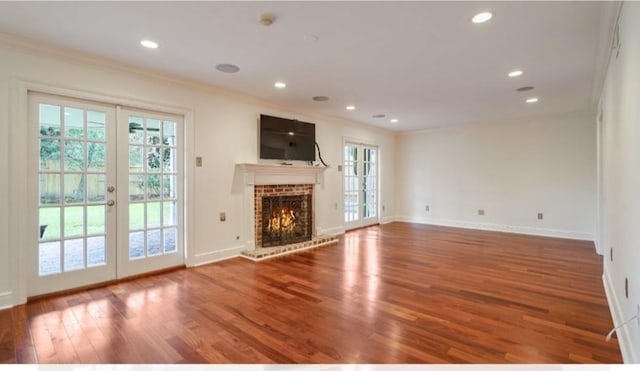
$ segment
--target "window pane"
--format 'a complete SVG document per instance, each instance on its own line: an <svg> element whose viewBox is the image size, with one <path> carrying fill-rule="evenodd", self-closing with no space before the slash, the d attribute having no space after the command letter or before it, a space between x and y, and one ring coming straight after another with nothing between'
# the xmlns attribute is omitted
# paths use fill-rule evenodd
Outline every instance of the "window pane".
<svg viewBox="0 0 640 371"><path fill-rule="evenodd" d="M72 207L64 207L64 237L69 237L84 236L84 206L74 206Z"/></svg>
<svg viewBox="0 0 640 371"><path fill-rule="evenodd" d="M176 189L175 191L176 183L176 176L172 175L165 175L164 177L163 188L163 198L168 199L172 199L176 198Z"/></svg>
<svg viewBox="0 0 640 371"><path fill-rule="evenodd" d="M144 200L145 196L145 175L129 175L129 199L133 201L140 201Z"/></svg>
<svg viewBox="0 0 640 371"><path fill-rule="evenodd" d="M57 207L49 207L45 208L39 208L39 218L40 230L43 240L60 239L60 217L61 209Z"/></svg>
<svg viewBox="0 0 640 371"><path fill-rule="evenodd" d="M146 130L147 135L147 139L146 143L152 145L157 145L161 144L160 141L160 121L153 119L147 119L147 126Z"/></svg>
<svg viewBox="0 0 640 371"><path fill-rule="evenodd" d="M61 124L60 117L61 110L59 106L43 104L39 104L39 111L40 134L45 136L60 137Z"/></svg>
<svg viewBox="0 0 640 371"><path fill-rule="evenodd" d="M163 226L173 226L177 225L177 202L173 201L164 201L163 204Z"/></svg>
<svg viewBox="0 0 640 371"><path fill-rule="evenodd" d="M161 202L148 202L147 205L147 228L156 228L161 226Z"/></svg>
<svg viewBox="0 0 640 371"><path fill-rule="evenodd" d="M60 241L54 242L47 242L39 244L39 259L38 263L39 273L40 276L56 273L59 273L61 270L61 262Z"/></svg>
<svg viewBox="0 0 640 371"><path fill-rule="evenodd" d="M161 186L160 182L161 176L159 175L148 175L147 178L147 200L156 200L161 198Z"/></svg>
<svg viewBox="0 0 640 371"><path fill-rule="evenodd" d="M147 232L147 256L161 255L163 253L161 237L161 230L151 230Z"/></svg>
<svg viewBox="0 0 640 371"><path fill-rule="evenodd" d="M99 174L86 174L87 182L87 194L89 202L103 202L106 198L106 192L105 175Z"/></svg>
<svg viewBox="0 0 640 371"><path fill-rule="evenodd" d="M59 204L61 199L60 192L61 189L60 180L61 179L59 174L40 174L40 184L39 188L40 194L40 205Z"/></svg>
<svg viewBox="0 0 640 371"><path fill-rule="evenodd" d="M78 138L80 139L84 137L84 111L80 109L66 107L64 110L65 136L71 138Z"/></svg>
<svg viewBox="0 0 640 371"><path fill-rule="evenodd" d="M144 229L145 219L145 203L130 203L129 206L129 230L135 230Z"/></svg>
<svg viewBox="0 0 640 371"><path fill-rule="evenodd" d="M106 151L106 144L100 143L88 143L87 152L88 171L103 172L105 171L105 167L106 159L105 155Z"/></svg>
<svg viewBox="0 0 640 371"><path fill-rule="evenodd" d="M129 117L129 143L134 144L143 144L144 134L144 119L137 117Z"/></svg>
<svg viewBox="0 0 640 371"><path fill-rule="evenodd" d="M64 177L65 201L66 204L75 203L80 203L84 202L84 190L85 186L84 181L84 176L81 174L65 174Z"/></svg>
<svg viewBox="0 0 640 371"><path fill-rule="evenodd" d="M84 143L77 141L65 141L65 158L64 163L66 171L83 171L85 166Z"/></svg>
<svg viewBox="0 0 640 371"><path fill-rule="evenodd" d="M147 156L146 160L147 164L147 171L151 173L156 173L160 172L162 164L161 155L161 147L148 147L147 150Z"/></svg>
<svg viewBox="0 0 640 371"><path fill-rule="evenodd" d="M87 238L87 266L90 267L95 266L102 265L106 264L106 253L105 236L99 236L97 237L91 237Z"/></svg>
<svg viewBox="0 0 640 371"><path fill-rule="evenodd" d="M64 270L67 271L75 270L84 268L84 239L75 239L71 240L64 240Z"/></svg>
<svg viewBox="0 0 640 371"><path fill-rule="evenodd" d="M166 145L175 146L176 144L175 132L176 122L164 121L163 124L163 143Z"/></svg>
<svg viewBox="0 0 640 371"><path fill-rule="evenodd" d="M143 258L145 255L144 251L145 237L145 232L134 232L129 234L129 258L134 259Z"/></svg>
<svg viewBox="0 0 640 371"><path fill-rule="evenodd" d="M59 171L61 168L61 145L59 140L41 139L40 144L39 151L40 149L39 168L40 170L49 171Z"/></svg>
<svg viewBox="0 0 640 371"><path fill-rule="evenodd" d="M176 252L177 250L176 239L176 228L167 228L165 229L164 230L164 241L163 239L164 247L164 252L167 253Z"/></svg>
<svg viewBox="0 0 640 371"><path fill-rule="evenodd" d="M98 234L104 234L106 231L105 224L105 219L106 217L105 212L106 210L104 205L96 205L92 206L87 206L87 234L91 235Z"/></svg>
<svg viewBox="0 0 640 371"><path fill-rule="evenodd" d="M106 114L102 112L87 111L87 127L88 133L87 138L93 140L104 140L105 138Z"/></svg>
<svg viewBox="0 0 640 371"><path fill-rule="evenodd" d="M163 150L162 160L163 162L163 171L166 172L176 172L176 153L175 149L165 148Z"/></svg>
<svg viewBox="0 0 640 371"><path fill-rule="evenodd" d="M144 172L144 147L136 146L129 146L129 172Z"/></svg>

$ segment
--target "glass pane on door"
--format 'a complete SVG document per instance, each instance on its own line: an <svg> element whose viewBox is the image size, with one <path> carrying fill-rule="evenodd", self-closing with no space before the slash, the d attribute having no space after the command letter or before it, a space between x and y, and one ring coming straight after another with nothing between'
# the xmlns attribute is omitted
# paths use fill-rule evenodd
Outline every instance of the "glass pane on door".
<svg viewBox="0 0 640 371"><path fill-rule="evenodd" d="M354 145L350 145L346 144L344 150L345 150L344 157L344 198L345 196L344 204L345 222L347 223L355 221L359 219L360 212L359 207L359 175L358 152L358 147Z"/></svg>
<svg viewBox="0 0 640 371"><path fill-rule="evenodd" d="M128 116L129 143L128 196L129 205L128 252L129 261L177 253L176 242L177 212L177 198L176 185L178 174L176 154L177 154L176 122L167 120L136 116Z"/></svg>
<svg viewBox="0 0 640 371"><path fill-rule="evenodd" d="M363 173L362 190L363 214L363 218L371 218L377 216L377 196L378 192L377 185L377 148L363 147Z"/></svg>
<svg viewBox="0 0 640 371"><path fill-rule="evenodd" d="M105 113L82 108L55 104L39 103L37 111L39 128L39 165L38 169L39 187L39 241L37 254L38 268L38 276L52 275L106 265L106 185L106 139L105 132L107 123Z"/></svg>

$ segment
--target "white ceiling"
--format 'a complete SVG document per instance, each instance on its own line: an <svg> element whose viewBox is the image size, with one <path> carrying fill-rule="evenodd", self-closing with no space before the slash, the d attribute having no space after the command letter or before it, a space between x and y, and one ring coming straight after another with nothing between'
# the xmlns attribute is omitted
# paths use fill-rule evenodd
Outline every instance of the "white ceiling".
<svg viewBox="0 0 640 371"><path fill-rule="evenodd" d="M609 26L603 15L612 3L592 2L321 2L0 2L0 32L29 38L153 70L159 71L242 92L290 107L401 131L573 111L591 108L602 72L602 43L608 42ZM469 19L480 10L490 10L496 14L487 24L474 25ZM218 63L232 63L241 67L237 74L225 74L214 69ZM263 12L274 13L277 18L273 26L265 27L257 21ZM161 45L157 50L143 49L138 43L143 38L155 40ZM506 73L515 68L524 69L524 76L509 79ZM514 89L528 85L536 86L531 93L519 93ZM311 101L314 95L327 95L331 100L322 103ZM287 88L279 91L272 86L276 80L286 81ZM523 102L530 96L539 96L540 102L532 106ZM385 119L373 119L372 114L387 114ZM348 104L356 105L356 111L345 111ZM388 122L393 116L401 120L396 125ZM318 41L305 40L310 35L318 36Z"/></svg>

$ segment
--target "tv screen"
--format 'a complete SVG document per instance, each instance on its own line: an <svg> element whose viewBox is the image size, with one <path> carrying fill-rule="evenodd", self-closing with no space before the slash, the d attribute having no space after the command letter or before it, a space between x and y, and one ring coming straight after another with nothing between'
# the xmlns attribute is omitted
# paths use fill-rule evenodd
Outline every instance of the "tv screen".
<svg viewBox="0 0 640 371"><path fill-rule="evenodd" d="M265 115L260 115L260 159L267 159L290 160L309 161L315 161L315 124L288 119Z"/></svg>

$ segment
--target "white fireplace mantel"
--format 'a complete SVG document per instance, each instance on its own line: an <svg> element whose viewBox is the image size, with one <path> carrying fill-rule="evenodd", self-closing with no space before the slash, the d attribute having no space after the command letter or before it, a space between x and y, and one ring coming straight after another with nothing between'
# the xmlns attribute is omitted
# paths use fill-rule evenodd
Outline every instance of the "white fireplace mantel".
<svg viewBox="0 0 640 371"><path fill-rule="evenodd" d="M243 234L246 238L244 246L250 250L255 249L255 203L254 186L261 185L313 184L314 185L321 185L324 180L324 171L328 168L317 166L285 165L274 164L238 163L236 166L236 174L243 176L237 181L243 181L244 195L243 217L245 221ZM312 232L313 237L317 235L317 229L314 216L314 224ZM315 203L315 191L313 198L313 210L316 210Z"/></svg>
<svg viewBox="0 0 640 371"><path fill-rule="evenodd" d="M322 181L322 175L327 168L319 166L284 165L276 164L263 164L241 163L236 165L237 169L241 171L244 175L244 179L245 185L264 185L287 184L320 184Z"/></svg>

